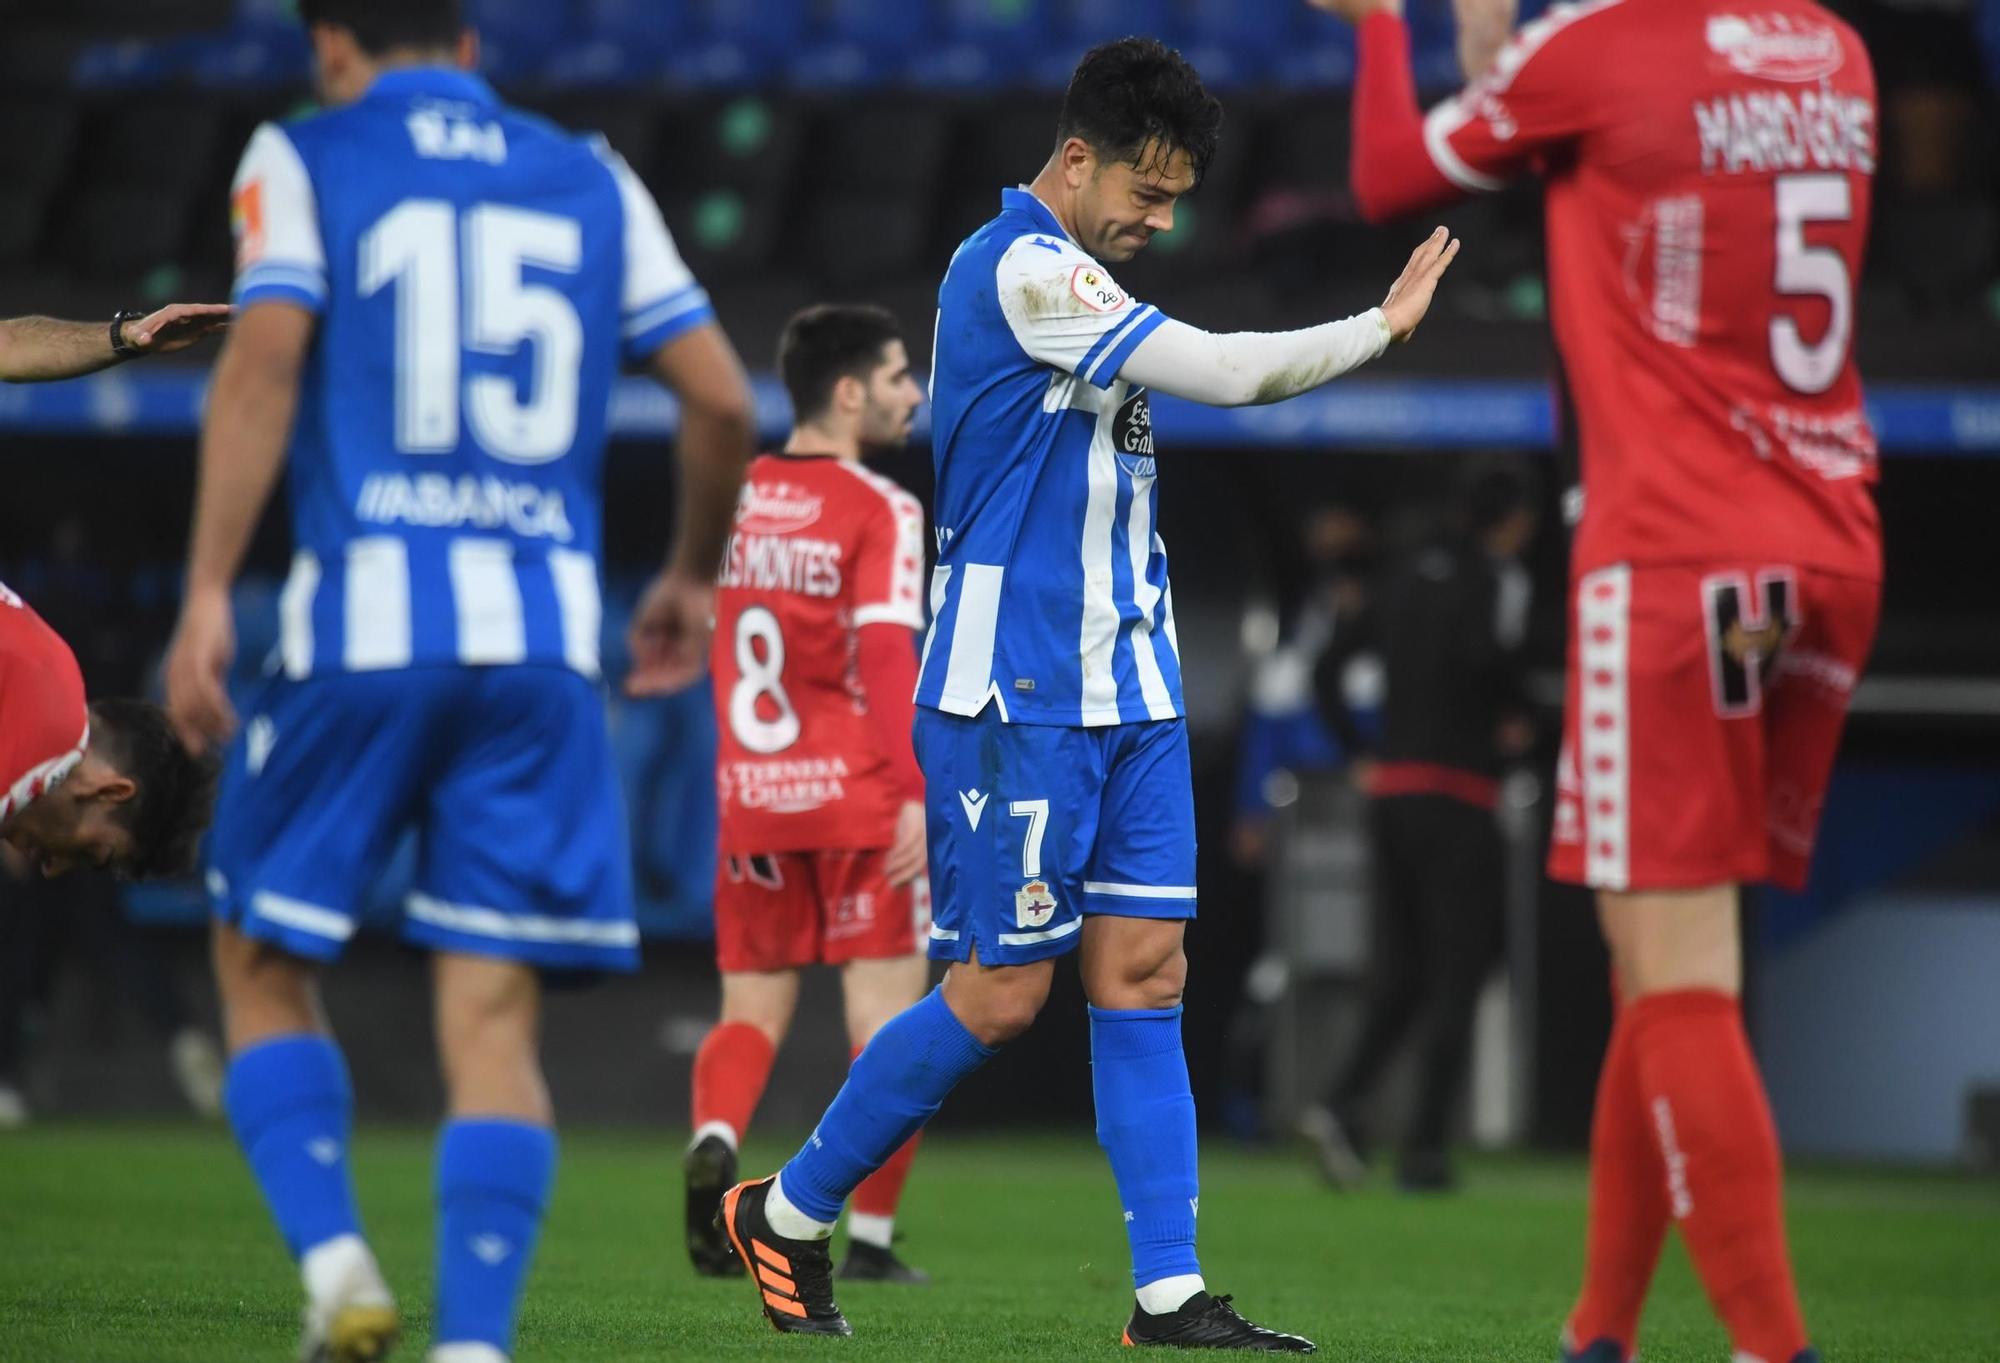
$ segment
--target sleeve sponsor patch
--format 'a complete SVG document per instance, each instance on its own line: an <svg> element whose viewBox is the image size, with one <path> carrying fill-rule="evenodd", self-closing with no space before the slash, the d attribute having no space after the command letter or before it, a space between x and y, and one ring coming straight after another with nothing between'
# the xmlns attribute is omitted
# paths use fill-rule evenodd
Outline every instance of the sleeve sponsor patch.
<svg viewBox="0 0 2000 1363"><path fill-rule="evenodd" d="M265 249L265 235L262 205L262 178L251 178L232 195L231 210L232 226L237 242L236 268L240 271L261 259Z"/></svg>
<svg viewBox="0 0 2000 1363"><path fill-rule="evenodd" d="M1074 295L1084 306L1097 313L1113 313L1126 305L1127 298L1103 270L1095 265L1077 265L1071 273L1071 289Z"/></svg>

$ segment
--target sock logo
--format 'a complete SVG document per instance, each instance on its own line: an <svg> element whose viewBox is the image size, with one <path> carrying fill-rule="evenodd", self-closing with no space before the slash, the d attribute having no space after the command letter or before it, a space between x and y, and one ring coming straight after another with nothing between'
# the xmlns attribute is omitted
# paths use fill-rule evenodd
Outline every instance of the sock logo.
<svg viewBox="0 0 2000 1363"><path fill-rule="evenodd" d="M513 1246L508 1240L497 1234L489 1232L470 1237L468 1247L477 1258L489 1267L496 1267L511 1254Z"/></svg>
<svg viewBox="0 0 2000 1363"><path fill-rule="evenodd" d="M977 831L985 808L990 796L981 794L975 789L957 792L971 829Z"/></svg>
<svg viewBox="0 0 2000 1363"><path fill-rule="evenodd" d="M1670 1107L1666 1097L1655 1098L1652 1107L1660 1145L1667 1171L1672 1213L1675 1219L1684 1220L1693 1212L1693 1203L1687 1180L1685 1155L1679 1146Z"/></svg>
<svg viewBox="0 0 2000 1363"><path fill-rule="evenodd" d="M1123 1220L1127 1223L1132 1223L1135 1219L1134 1214L1129 1210L1123 1211Z"/></svg>
<svg viewBox="0 0 2000 1363"><path fill-rule="evenodd" d="M1198 1217L1199 1213L1199 1196L1189 1198L1191 1215Z"/></svg>
<svg viewBox="0 0 2000 1363"><path fill-rule="evenodd" d="M342 1152L341 1143L331 1136L322 1136L309 1141L304 1148L310 1158L325 1167L331 1167L340 1161Z"/></svg>

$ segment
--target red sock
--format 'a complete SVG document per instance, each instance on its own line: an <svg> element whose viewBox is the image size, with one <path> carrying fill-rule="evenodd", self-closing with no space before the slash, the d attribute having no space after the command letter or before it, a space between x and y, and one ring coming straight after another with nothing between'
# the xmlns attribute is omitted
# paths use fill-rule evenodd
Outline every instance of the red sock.
<svg viewBox="0 0 2000 1363"><path fill-rule="evenodd" d="M893 1218L923 1133L920 1128L877 1169L858 1185L851 1196L850 1210L866 1215ZM853 1052L856 1057L860 1053L858 1049Z"/></svg>
<svg viewBox="0 0 2000 1363"><path fill-rule="evenodd" d="M710 1123L726 1123L740 1142L768 1081L774 1060L774 1046L761 1030L745 1022L721 1022L707 1034L697 1053L692 1073L692 1124L697 1132Z"/></svg>
<svg viewBox="0 0 2000 1363"><path fill-rule="evenodd" d="M1743 1027L1739 1000L1719 991L1685 990L1642 997L1629 1007L1644 1106L1666 1166L1669 1203L1699 1277L1738 1354L1765 1363L1788 1363L1808 1345L1788 1256L1781 1202L1781 1161L1774 1124Z"/></svg>
<svg viewBox="0 0 2000 1363"><path fill-rule="evenodd" d="M1569 1321L1569 1339L1579 1350L1607 1337L1618 1345L1622 1359L1633 1355L1640 1313L1668 1227L1670 1214L1664 1169L1641 1093L1630 1009L1618 1009L1597 1088L1591 1135L1587 1255L1582 1293Z"/></svg>

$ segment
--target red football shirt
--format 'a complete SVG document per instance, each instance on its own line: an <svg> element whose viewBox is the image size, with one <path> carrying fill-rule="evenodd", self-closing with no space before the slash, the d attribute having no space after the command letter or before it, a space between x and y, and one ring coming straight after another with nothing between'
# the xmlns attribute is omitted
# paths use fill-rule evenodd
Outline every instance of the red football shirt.
<svg viewBox="0 0 2000 1363"><path fill-rule="evenodd" d="M0 824L29 804L69 773L81 758L88 741L88 712L82 675L71 649L20 597L0 583Z"/></svg>
<svg viewBox="0 0 2000 1363"><path fill-rule="evenodd" d="M1525 169L1544 174L1552 320L1576 407L1585 493L1573 566L1759 557L1869 578L1880 577L1879 525L1872 495L1877 453L1852 357L1857 277L1865 244L1876 150L1876 91L1868 54L1850 27L1810 0L1596 0L1556 6L1515 36L1487 76L1425 117L1422 142L1437 175L1460 190L1490 190ZM1394 208L1414 208L1426 195L1412 191Z"/></svg>
<svg viewBox="0 0 2000 1363"><path fill-rule="evenodd" d="M734 855L889 846L900 805L909 798L872 728L856 667L858 629L877 622L922 629L923 514L919 502L896 484L852 462L829 456L763 455L748 468L718 586L711 668L719 731L717 770L722 852Z"/></svg>

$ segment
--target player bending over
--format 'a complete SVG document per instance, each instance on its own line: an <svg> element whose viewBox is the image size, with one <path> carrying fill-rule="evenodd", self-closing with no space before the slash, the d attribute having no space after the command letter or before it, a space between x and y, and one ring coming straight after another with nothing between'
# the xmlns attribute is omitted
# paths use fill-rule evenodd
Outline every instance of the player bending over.
<svg viewBox="0 0 2000 1363"><path fill-rule="evenodd" d="M688 1248L698 1271L717 1275L744 1271L715 1218L722 1193L736 1181L737 1150L793 1016L802 966L840 966L850 1046L856 1056L883 1023L923 997L930 973L919 935L929 926L922 785L911 743L924 549L922 506L899 486L862 466L868 453L902 446L922 399L897 322L878 307L823 305L791 317L780 343L778 362L797 421L783 452L758 458L749 468L717 594L718 646L711 661L720 741L717 770L722 840L715 901L723 1016L696 1056L693 1081L694 1140L685 1162ZM894 1215L920 1135L916 1134L854 1190L843 1278L924 1283L891 1249Z"/></svg>
<svg viewBox="0 0 2000 1363"><path fill-rule="evenodd" d="M1197 899L1190 766L1165 552L1156 531L1157 475L1147 389L1223 406L1271 402L1312 388L1372 358L1415 329L1458 246L1441 231L1420 246L1380 309L1292 333L1214 335L1172 320L1125 294L1109 271L1173 224L1174 202L1197 184L1218 142L1222 111L1181 56L1151 40L1126 39L1091 50L1071 78L1050 158L1030 186L1002 191L1000 214L959 247L942 284L932 387L939 557L930 586L932 625L920 666L914 743L924 780L935 920L930 953L952 963L942 987L877 1032L809 1142L777 1176L742 1185L725 1196L724 1218L737 1249L756 1274L763 1312L777 1329L849 1334L833 1295L826 1238L844 1200L930 1118L954 1086L1030 1025L1047 998L1057 957L1078 948L1090 1022L1097 1128L1120 1193L1138 1297L1125 1334L1129 1343L1310 1352L1311 1342L1250 1323L1207 1289L1195 1252L1196 1120L1180 1036L1184 928Z"/></svg>
<svg viewBox="0 0 2000 1363"><path fill-rule="evenodd" d="M178 743L162 708L132 698L86 701L83 678L71 648L16 594L0 583L0 837L45 877L86 865L131 878L180 875L191 870L214 800L218 764L191 755Z"/></svg>
<svg viewBox="0 0 2000 1363"><path fill-rule="evenodd" d="M1557 7L1510 39L1514 0L1458 0L1461 58L1472 85L1424 117L1416 104L1400 0L1315 0L1361 24L1351 168L1358 202L1373 217L1420 211L1535 169L1545 174L1553 321L1576 407L1585 498L1573 548L1570 656L1550 874L1596 888L1620 1005L1597 1091L1585 1281L1562 1347L1578 1363L1622 1363L1634 1354L1638 1318L1668 1225L1675 1221L1740 1363L1812 1363L1782 1226L1780 1148L1740 1015L1739 884L1766 880L1802 887L1848 700L1875 633L1881 578L1875 447L1850 350L1875 157L1875 89L1868 57L1851 28L1811 0L1604 0Z"/></svg>
<svg viewBox="0 0 2000 1363"><path fill-rule="evenodd" d="M638 607L632 683L643 689L698 677L712 588L750 436L750 399L738 363L644 188L614 153L504 106L472 71L477 47L453 0L302 0L326 112L256 130L235 181L239 317L218 364L205 425L186 596L168 670L170 709L191 741L225 738L236 726L221 683L234 646L228 590L276 477L287 459L295 559L282 597L278 663L229 749L210 863L215 965L231 1054L225 1101L233 1129L305 1285L304 1359L348 1363L380 1357L399 1328L392 1298L362 1232L348 1172L351 1085L320 1006L317 969L344 949L363 901L402 834L415 833L419 862L399 934L431 952L437 1035L449 1112L437 1145L434 1363L503 1363L554 1175L557 1143L537 1046L543 976L633 968L637 954L629 855L599 681L601 481L609 392L621 362L644 366L680 398L682 475L677 555Z"/></svg>
<svg viewBox="0 0 2000 1363"><path fill-rule="evenodd" d="M150 314L120 310L108 323L62 321L36 316L0 320L0 382L32 382L64 379L92 373L127 359L179 351L226 327L231 310L227 304L171 304Z"/></svg>

